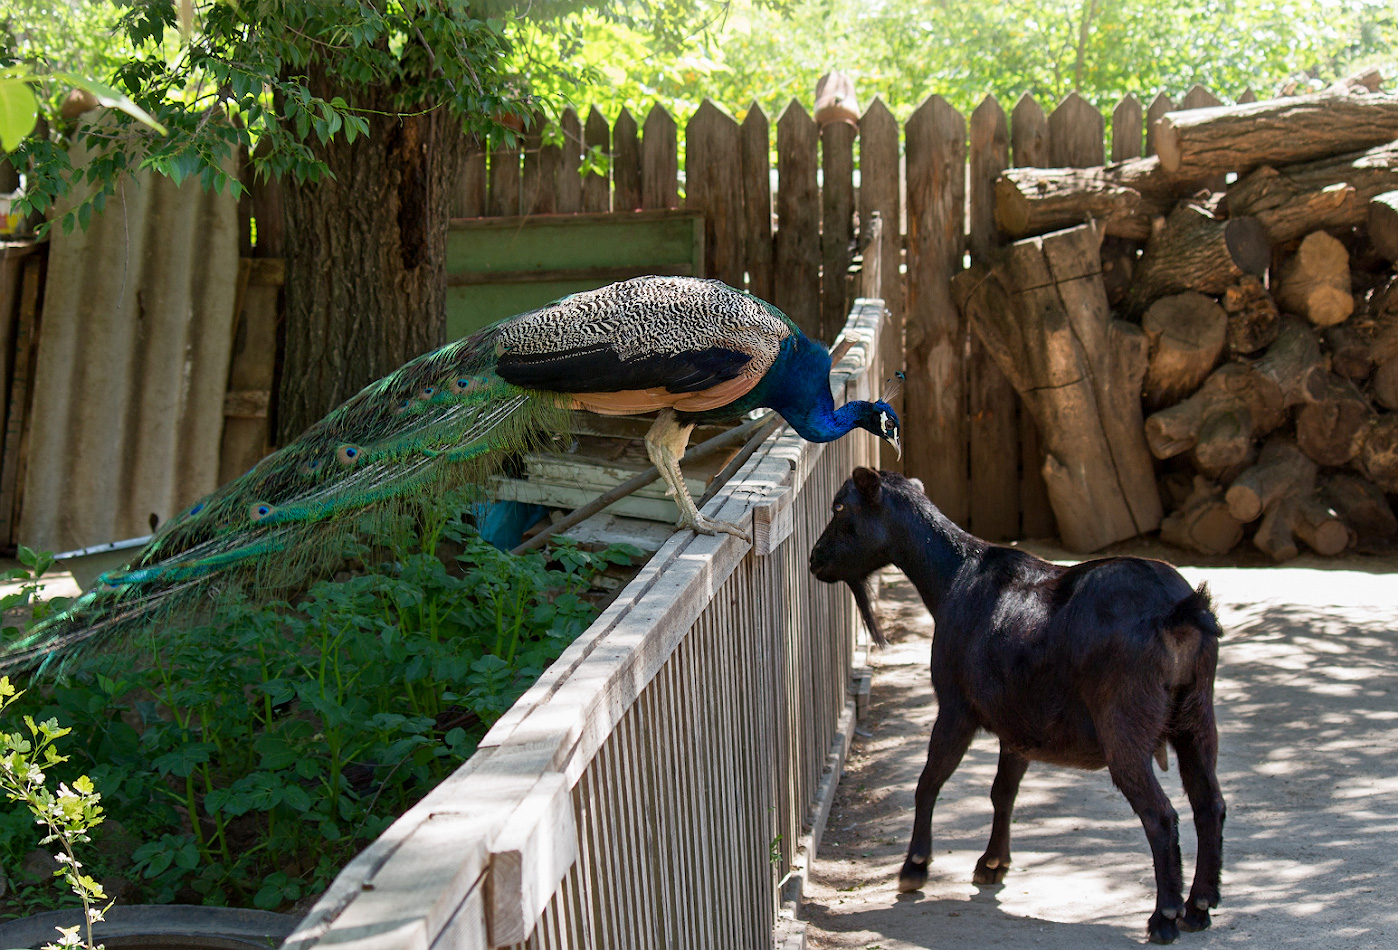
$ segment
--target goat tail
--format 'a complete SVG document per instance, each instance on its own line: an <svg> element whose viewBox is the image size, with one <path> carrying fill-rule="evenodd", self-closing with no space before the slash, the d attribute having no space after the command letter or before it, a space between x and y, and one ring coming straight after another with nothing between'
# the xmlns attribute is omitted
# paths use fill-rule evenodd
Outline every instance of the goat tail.
<svg viewBox="0 0 1398 950"><path fill-rule="evenodd" d="M857 581L848 579L847 583L853 594L858 608L875 644L880 647L888 646L888 642L881 630L876 619L872 606L869 588L869 576Z"/></svg>
<svg viewBox="0 0 1398 950"><path fill-rule="evenodd" d="M1207 636L1217 639L1222 637L1223 633L1214 612L1212 596L1205 581L1197 589L1177 603L1163 620L1162 629L1169 631L1184 628L1192 628Z"/></svg>

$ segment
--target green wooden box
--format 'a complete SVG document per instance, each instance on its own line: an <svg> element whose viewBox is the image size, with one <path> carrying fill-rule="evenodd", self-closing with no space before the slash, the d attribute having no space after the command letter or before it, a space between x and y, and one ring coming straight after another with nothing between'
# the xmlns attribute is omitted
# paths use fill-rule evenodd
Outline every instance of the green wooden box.
<svg viewBox="0 0 1398 950"><path fill-rule="evenodd" d="M541 306L566 295L644 274L704 276L704 226L701 212L668 210L621 213L548 215L452 220L447 244L447 331L450 339L457 339L496 320Z"/></svg>

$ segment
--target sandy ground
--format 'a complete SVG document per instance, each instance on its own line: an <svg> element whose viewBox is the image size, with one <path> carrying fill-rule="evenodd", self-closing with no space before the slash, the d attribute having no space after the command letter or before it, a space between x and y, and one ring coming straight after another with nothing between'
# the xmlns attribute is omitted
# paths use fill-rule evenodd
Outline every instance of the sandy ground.
<svg viewBox="0 0 1398 950"><path fill-rule="evenodd" d="M1180 567L1190 582L1210 581L1225 629L1216 696L1221 735L1220 779L1228 805L1222 904L1208 933L1181 934L1180 947L1398 948L1398 633L1398 560L1355 557L1341 560L1299 559L1283 567ZM895 881L910 834L913 792L936 708L927 673L932 623L911 585L894 571L882 597L893 647L875 655L871 709L856 740L801 907L811 948L878 950L996 946L1059 948L1119 947L1143 940L1155 893L1149 851L1140 824L1105 772L1082 772L1034 763L1023 782L1015 814L1012 869L1003 886L975 887L969 878L989 835L990 793L998 748L995 738L981 734L941 794L933 819L934 862L924 890L899 896ZM1179 811L1186 886L1192 877L1195 841L1190 811L1173 763L1162 781Z"/></svg>

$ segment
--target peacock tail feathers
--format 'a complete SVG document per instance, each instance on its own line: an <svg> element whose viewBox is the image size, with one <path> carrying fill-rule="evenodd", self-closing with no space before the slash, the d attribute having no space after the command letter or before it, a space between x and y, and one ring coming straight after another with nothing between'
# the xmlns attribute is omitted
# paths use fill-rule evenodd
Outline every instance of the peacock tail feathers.
<svg viewBox="0 0 1398 950"><path fill-rule="evenodd" d="M515 387L495 374L496 325L416 359L359 392L288 445L161 526L142 552L122 570L109 572L71 606L7 645L0 668L27 665L45 656L60 654L95 636L136 629L233 588L257 588L260 592L296 590L353 554L359 537L378 535L452 491L484 486L511 456L540 449L567 428L571 401L564 395Z"/></svg>

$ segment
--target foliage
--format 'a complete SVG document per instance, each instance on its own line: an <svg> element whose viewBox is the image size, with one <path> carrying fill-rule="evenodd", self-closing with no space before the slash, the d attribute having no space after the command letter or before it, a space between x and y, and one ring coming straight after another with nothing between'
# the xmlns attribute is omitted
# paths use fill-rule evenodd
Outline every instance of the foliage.
<svg viewBox="0 0 1398 950"><path fill-rule="evenodd" d="M226 596L203 624L154 630L160 647L90 655L71 662L57 681L33 683L24 705L37 716L64 720L91 780L106 792L106 805L121 834L96 864L139 885L138 900L283 907L321 891L344 863L472 752L486 729L590 622L596 611L585 596L593 575L640 552L620 546L595 554L565 544L548 555L507 556L490 546L458 518L422 527L416 551L363 551L387 560L364 573L314 585L300 602L261 604ZM22 829L0 822L0 855L11 868L32 845Z"/></svg>
<svg viewBox="0 0 1398 950"><path fill-rule="evenodd" d="M77 856L74 846L91 842L89 832L104 820L101 796L88 776L79 774L70 784L60 783L55 790L49 787L46 771L67 762L69 757L58 753L57 741L72 733L53 718L38 722L31 716L23 717L28 737L21 731L0 733L0 789L11 802L23 805L35 822L48 831L39 845L59 844L57 876L62 877L72 893L82 902L83 922L71 927L59 927L59 941L45 945L45 950L85 947L91 950L103 950L92 940L92 925L104 919L104 913L112 905L98 906L107 897L100 883L82 870L84 866ZM6 676L0 678L0 714L22 697Z"/></svg>

